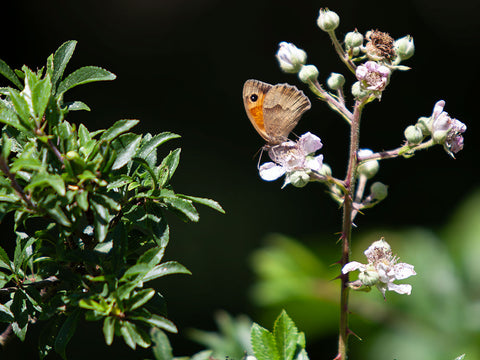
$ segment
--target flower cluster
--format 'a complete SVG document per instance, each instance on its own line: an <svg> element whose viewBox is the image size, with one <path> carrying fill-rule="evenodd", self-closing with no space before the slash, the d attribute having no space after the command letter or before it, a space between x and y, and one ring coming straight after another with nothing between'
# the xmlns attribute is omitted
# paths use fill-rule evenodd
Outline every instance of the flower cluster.
<svg viewBox="0 0 480 360"><path fill-rule="evenodd" d="M400 294L405 294L410 295L412 287L408 284L394 284L394 280L401 280L417 274L414 270L414 266L406 263L398 263L398 258L392 255L391 246L382 238L372 244L364 253L368 260L368 264L363 264L355 261L347 263L342 270L343 274L356 270L360 270L359 279L355 282L350 283L352 288L360 288L361 286L370 287L375 285L384 297L387 290L396 292Z"/></svg>
<svg viewBox="0 0 480 360"><path fill-rule="evenodd" d="M308 132L295 141L287 141L275 146L270 147L268 151L269 156L273 162L269 162L262 164L259 168L260 177L264 180L269 181L276 180L285 174L285 181L283 187L291 183L293 185L297 187L304 187L310 180L310 171L320 171L323 165L323 155L313 155L316 151L322 148L322 144L320 138Z"/></svg>

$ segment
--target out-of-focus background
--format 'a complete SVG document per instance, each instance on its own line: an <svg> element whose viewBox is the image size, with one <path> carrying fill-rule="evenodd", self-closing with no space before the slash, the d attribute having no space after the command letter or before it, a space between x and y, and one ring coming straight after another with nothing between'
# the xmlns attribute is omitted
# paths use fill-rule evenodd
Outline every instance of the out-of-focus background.
<svg viewBox="0 0 480 360"><path fill-rule="evenodd" d="M345 74L350 85L353 79L338 60L327 35L318 29L316 21L320 7L328 7L340 15L339 37L356 28L363 33L373 28L388 32L395 38L413 35L417 54L405 63L413 70L395 73L381 101L367 107L362 125L361 146L378 151L395 148L403 142L403 130L422 116L429 116L437 99L447 100L445 110L468 125L464 149L454 161L439 147L419 153L413 158L384 161L376 180L389 185L389 196L382 204L357 218L359 246L354 253L361 262L363 248L383 234L404 251L400 258L425 271L417 276L418 285L410 298L388 293L385 303L379 293L353 294L352 328L363 340L351 339L353 353L371 359L406 359L400 355L416 339L421 339L419 347L411 347L410 358L427 359L434 352L423 345L453 342L450 331L469 339L464 347L457 344L441 352L449 360L459 351L475 352L480 326L478 282L476 276L463 278L478 268L461 265L475 254L475 232L469 230L471 241L463 244L461 234L477 224L474 190L479 186L478 153L478 67L476 54L479 42L478 2L468 0L448 1L410 0L401 2L317 1L233 1L211 0L67 1L55 0L36 2L9 2L2 5L2 38L0 44L0 58L16 69L25 64L33 69L43 67L47 56L66 40L77 39L79 44L66 72L88 64L102 66L119 76L114 82L90 84L68 92L70 97L86 102L93 111L72 114L70 121L85 123L89 129L106 128L118 119L135 118L142 120L136 132L172 131L183 136L167 145L182 148L181 162L173 181L176 192L214 198L227 210L224 216L202 207L199 224L186 224L171 218L171 241L166 256L182 263L194 273L191 277L179 276L157 282L168 303L169 315L181 332L171 336L175 355L189 355L203 348L186 337L190 327L215 331L214 313L221 308L234 315L244 313L269 328L282 305L307 334L307 347L312 359L334 358L336 350L336 304L338 284L330 280L339 269L331 266L340 256L336 233L340 228L340 211L320 185L310 184L304 189L281 188L281 181L267 183L258 178L256 153L264 143L249 123L240 97L244 80L253 78L271 83L290 82L308 93L313 104L294 131L298 135L310 130L322 138L325 159L337 177L344 177L349 133L345 122L312 96L294 75L281 73L274 56L280 41L291 41L308 53L308 62L317 66L323 83L332 71ZM71 359L99 359L112 354L133 359L151 357L148 352L132 353L118 338L111 349L105 346L99 324L81 326L67 351ZM33 338L25 344L15 341L0 358L36 359L36 343ZM298 285L295 274L308 278L307 290L280 284L282 278ZM453 214L465 199L470 199L462 214L471 216L468 226ZM324 276L316 294L311 287L317 271ZM461 295L462 300L447 300L452 293ZM419 321L407 322L404 312ZM10 225L8 219L2 226L4 234ZM291 238L268 235L279 232ZM404 341L399 335L411 333ZM11 241L6 235L0 243ZM430 310L429 318L420 317ZM314 256L304 246L317 252Z"/></svg>

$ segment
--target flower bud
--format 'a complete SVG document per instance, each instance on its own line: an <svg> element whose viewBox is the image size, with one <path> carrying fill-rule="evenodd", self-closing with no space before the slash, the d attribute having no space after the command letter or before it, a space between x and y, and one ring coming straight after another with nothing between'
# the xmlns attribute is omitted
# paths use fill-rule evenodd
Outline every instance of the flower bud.
<svg viewBox="0 0 480 360"><path fill-rule="evenodd" d="M69 151L65 154L67 159L70 160L78 159L79 157L78 153L75 151Z"/></svg>
<svg viewBox="0 0 480 360"><path fill-rule="evenodd" d="M331 73L331 74L327 80L327 84L330 89L335 90L341 89L345 83L345 79L343 75L338 73Z"/></svg>
<svg viewBox="0 0 480 360"><path fill-rule="evenodd" d="M369 91L362 86L361 81L356 81L352 86L351 92L355 99L362 99L367 96L369 95Z"/></svg>
<svg viewBox="0 0 480 360"><path fill-rule="evenodd" d="M394 46L395 51L398 56L399 56L401 60L406 60L414 55L415 49L414 42L413 38L409 35L406 36L401 38L395 41Z"/></svg>
<svg viewBox="0 0 480 360"><path fill-rule="evenodd" d="M383 200L387 197L388 193L388 186L380 182L375 182L371 185L370 189L371 195L374 199L379 201Z"/></svg>
<svg viewBox="0 0 480 360"><path fill-rule="evenodd" d="M379 169L379 162L376 160L367 160L359 165L357 169L359 175L363 175L367 177L367 179L369 179L376 175ZM374 152L369 149L361 149L357 152L359 157L364 157L373 154L373 153Z"/></svg>
<svg viewBox="0 0 480 360"><path fill-rule="evenodd" d="M299 170L294 172L290 174L288 178L290 183L294 186L300 188L306 186L310 180L310 176L307 172L303 170Z"/></svg>
<svg viewBox="0 0 480 360"><path fill-rule="evenodd" d="M354 48L358 47L362 45L364 40L363 35L356 30L352 32L348 32L345 36L344 41L347 49Z"/></svg>
<svg viewBox="0 0 480 360"><path fill-rule="evenodd" d="M443 144L446 141L449 130L437 130L433 132L432 137L435 143L439 144Z"/></svg>
<svg viewBox="0 0 480 360"><path fill-rule="evenodd" d="M404 134L407 141L409 145L417 145L421 143L424 137L423 133L421 128L415 125L410 125L405 129Z"/></svg>
<svg viewBox="0 0 480 360"><path fill-rule="evenodd" d="M419 128L422 132L424 136L429 135L431 134L431 130L432 122L433 122L431 117L420 117L417 121L416 125L415 126Z"/></svg>
<svg viewBox="0 0 480 360"><path fill-rule="evenodd" d="M303 65L298 75L299 79L303 82L308 84L308 83L312 82L312 83L317 81L319 73L318 69L313 65Z"/></svg>
<svg viewBox="0 0 480 360"><path fill-rule="evenodd" d="M324 32L329 32L333 31L339 26L340 20L339 16L334 12L327 9L321 9L319 13L319 16L317 20L317 24L321 30L326 31Z"/></svg>
<svg viewBox="0 0 480 360"><path fill-rule="evenodd" d="M324 163L323 163L321 168L318 171L319 174L326 176L330 176L332 175L332 171L330 166Z"/></svg>
<svg viewBox="0 0 480 360"><path fill-rule="evenodd" d="M276 55L277 59L282 70L287 73L297 73L302 67L305 63L307 58L306 52L301 49L297 48L294 44L285 42L281 42L279 45L279 49Z"/></svg>
<svg viewBox="0 0 480 360"><path fill-rule="evenodd" d="M379 275L374 266L367 266L369 267L365 270L366 271L360 272L358 277L362 284L366 286L372 286L378 283L379 279Z"/></svg>

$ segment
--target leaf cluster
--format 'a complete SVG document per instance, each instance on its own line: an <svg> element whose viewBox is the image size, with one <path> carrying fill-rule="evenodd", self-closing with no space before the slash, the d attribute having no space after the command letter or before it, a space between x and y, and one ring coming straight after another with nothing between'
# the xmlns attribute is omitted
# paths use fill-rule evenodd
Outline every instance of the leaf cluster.
<svg viewBox="0 0 480 360"><path fill-rule="evenodd" d="M45 324L38 346L42 359L52 348L64 358L66 346L80 320L101 321L106 343L110 345L116 335L122 337L127 345L134 349L138 346L149 347L152 341L149 329L159 328L172 332L177 332L175 325L166 317L164 300L160 293L149 285L151 281L170 274L190 274L184 266L174 261L162 262L169 239L169 229L164 213L169 210L187 221L198 221L199 217L195 202L224 212L216 201L176 193L170 183L180 161L180 149L171 150L162 160L158 159L158 148L168 141L180 137L172 133L138 135L129 131L140 121L126 119L118 121L106 129L91 131L82 124L78 126L67 121L66 117L72 111L91 109L81 101L65 101L64 96L70 89L86 83L116 79L115 75L104 69L93 66L83 67L64 77L64 72L76 46L76 41L68 41L49 57L45 67L34 72L25 66L20 70L13 70L0 59L0 73L14 85L0 88L0 120L2 124L0 160L0 221L9 213L13 213L17 237L13 257L2 244L0 251L0 321L8 324L21 340L25 339L29 324L40 322Z"/></svg>

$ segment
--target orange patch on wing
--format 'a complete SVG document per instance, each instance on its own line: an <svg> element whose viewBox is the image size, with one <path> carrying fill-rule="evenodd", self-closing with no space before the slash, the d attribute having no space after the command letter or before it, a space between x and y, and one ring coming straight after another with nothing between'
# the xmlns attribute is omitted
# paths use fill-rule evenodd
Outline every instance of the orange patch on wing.
<svg viewBox="0 0 480 360"><path fill-rule="evenodd" d="M261 130L265 130L263 112L263 108L261 105L250 108L249 110L257 125Z"/></svg>

